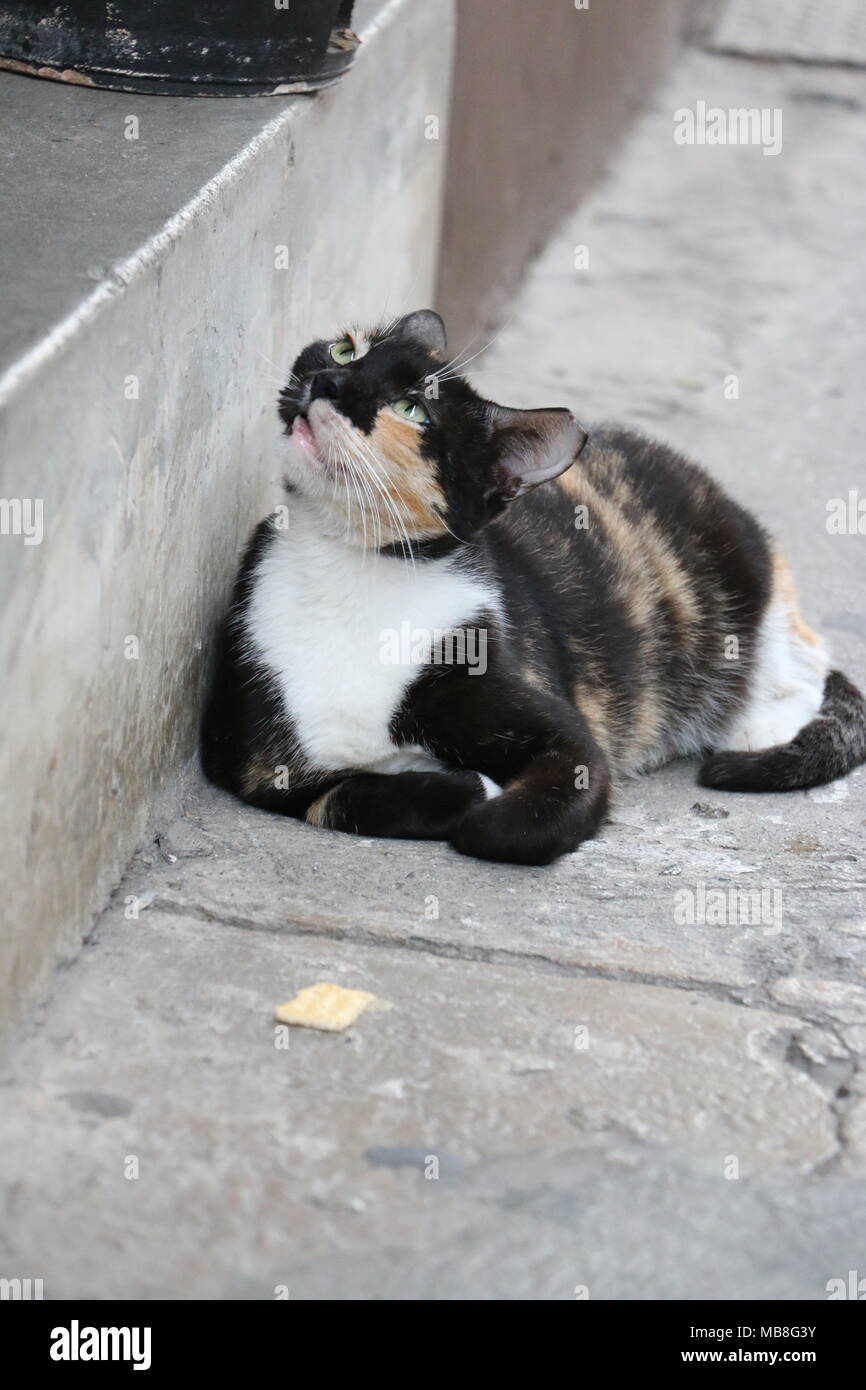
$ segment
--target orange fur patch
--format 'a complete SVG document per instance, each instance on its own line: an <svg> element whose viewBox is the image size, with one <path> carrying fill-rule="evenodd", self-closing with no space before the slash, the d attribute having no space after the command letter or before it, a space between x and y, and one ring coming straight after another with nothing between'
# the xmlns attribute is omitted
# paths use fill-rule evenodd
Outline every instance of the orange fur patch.
<svg viewBox="0 0 866 1390"><path fill-rule="evenodd" d="M619 562L622 580L619 586L619 596L626 605L632 624L639 629L650 619L659 599L667 600L679 626L688 628L698 622L700 613L689 575L662 533L646 512L633 521L623 510L633 498L624 480L617 481L610 498L601 493L582 474L576 465L556 480L571 499L587 508L590 526L596 521L601 525Z"/></svg>
<svg viewBox="0 0 866 1390"><path fill-rule="evenodd" d="M327 803L333 788L317 799L306 811L305 820L310 824L319 827L324 827L326 823Z"/></svg>
<svg viewBox="0 0 866 1390"><path fill-rule="evenodd" d="M794 580L788 562L780 552L774 550L772 555L773 563L773 592L782 602L787 612L790 629L801 641L811 646L820 646L820 640L813 630L803 621L799 609Z"/></svg>
<svg viewBox="0 0 866 1390"><path fill-rule="evenodd" d="M610 755L612 751L611 709L612 695L597 685L578 683L573 692L574 703L586 721L593 736L604 752Z"/></svg>
<svg viewBox="0 0 866 1390"><path fill-rule="evenodd" d="M381 410L371 435L371 442L378 455L385 461L388 471L383 481L399 513L416 534L425 537L444 533L448 529L436 509L446 510L446 499L436 478L433 463L421 456L419 431L415 426L385 410Z"/></svg>
<svg viewBox="0 0 866 1390"><path fill-rule="evenodd" d="M589 528L600 527L617 568L617 596L624 606L629 623L641 639L647 673L628 730L624 731L620 756L628 763L653 748L664 730L666 719L664 693L657 688L652 672L659 635L658 616L664 605L672 615L685 645L699 629L701 610L689 573L653 517L639 506L632 511L633 495L626 480L617 476L623 460L614 451L601 451L592 459L593 475L603 484L597 487L578 463L555 480L570 500L586 508ZM611 712L603 691L591 683L582 682L573 695L601 746L611 752Z"/></svg>

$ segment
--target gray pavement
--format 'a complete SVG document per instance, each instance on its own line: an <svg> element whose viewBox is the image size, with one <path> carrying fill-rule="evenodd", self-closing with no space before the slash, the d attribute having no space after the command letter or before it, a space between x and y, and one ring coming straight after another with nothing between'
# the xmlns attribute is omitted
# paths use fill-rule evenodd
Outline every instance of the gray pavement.
<svg viewBox="0 0 866 1390"><path fill-rule="evenodd" d="M462 859L444 846L359 840L280 821L202 788L139 854L82 954L57 974L51 994L19 1031L2 1075L0 1275L44 1278L46 1296L445 1299L825 1299L828 1280L866 1269L866 874L866 774L806 795L725 797L695 787L693 765L680 764L623 787L603 837L547 870L493 866ZM690 53L633 136L613 175L566 226L532 272L510 322L478 367L477 385L511 404L570 405L588 419L625 419L695 454L760 514L789 551L810 621L824 629L844 670L866 681L866 536L827 532L827 503L863 485L864 240L865 75ZM676 146L672 113L696 102L783 108L784 150ZM383 1002L342 1035L293 1030L283 1050L272 1011L298 989L323 979L371 991ZM588 247L589 269L575 269L575 246Z"/></svg>

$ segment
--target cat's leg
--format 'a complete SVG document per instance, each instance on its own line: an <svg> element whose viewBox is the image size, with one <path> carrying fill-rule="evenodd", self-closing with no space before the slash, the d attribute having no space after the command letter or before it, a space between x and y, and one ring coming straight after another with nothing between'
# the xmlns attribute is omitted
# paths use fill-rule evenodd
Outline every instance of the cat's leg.
<svg viewBox="0 0 866 1390"><path fill-rule="evenodd" d="M448 838L460 817L474 804L483 804L489 793L480 775L470 772L430 771L408 771L391 774L363 773L349 775L310 804L304 817L308 823L330 829L374 837L441 840Z"/></svg>
<svg viewBox="0 0 866 1390"><path fill-rule="evenodd" d="M717 740L715 745L719 751L754 751L787 744L819 713L824 696L825 681L830 668L828 655L821 639L800 618L790 570L783 558L777 554L773 558L773 593L761 619L756 639L756 657L747 702Z"/></svg>
<svg viewBox="0 0 866 1390"><path fill-rule="evenodd" d="M459 852L492 861L542 865L572 850L598 831L609 805L611 778L608 762L579 711L565 701L516 682L490 683L487 678L466 678L434 682L417 713L425 744L447 763L471 766L504 788L498 796L473 803L457 821L449 838Z"/></svg>
<svg viewBox="0 0 866 1390"><path fill-rule="evenodd" d="M866 698L841 672L829 669L829 659L821 640L803 623L798 610L794 589L787 563L778 554L774 556L774 588L758 634L757 651L747 703L717 741L717 750L702 765L698 779L703 785L721 790L759 792L801 790L831 782L866 762Z"/></svg>
<svg viewBox="0 0 866 1390"><path fill-rule="evenodd" d="M533 865L546 865L597 833L607 812L610 790L610 776L604 755L586 745L564 744L530 760L497 798L472 806L457 822L449 838L459 852L486 860Z"/></svg>
<svg viewBox="0 0 866 1390"><path fill-rule="evenodd" d="M327 828L365 835L398 838L447 839L457 818L474 802L481 802L499 791L490 780L474 772L441 768L430 755L399 751L379 765L388 771L364 770L317 774L309 764L292 761L291 755L256 750L224 785L251 806Z"/></svg>

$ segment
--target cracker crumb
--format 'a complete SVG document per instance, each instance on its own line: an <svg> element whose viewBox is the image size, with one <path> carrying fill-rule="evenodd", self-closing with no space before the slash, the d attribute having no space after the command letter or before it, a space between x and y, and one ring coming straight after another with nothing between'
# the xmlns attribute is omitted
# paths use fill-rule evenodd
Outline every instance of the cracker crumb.
<svg viewBox="0 0 866 1390"><path fill-rule="evenodd" d="M276 1019L282 1023L328 1031L343 1031L357 1021L358 1017L375 999L374 995L365 991L348 989L329 982L320 982L298 992L291 1000L276 1009Z"/></svg>

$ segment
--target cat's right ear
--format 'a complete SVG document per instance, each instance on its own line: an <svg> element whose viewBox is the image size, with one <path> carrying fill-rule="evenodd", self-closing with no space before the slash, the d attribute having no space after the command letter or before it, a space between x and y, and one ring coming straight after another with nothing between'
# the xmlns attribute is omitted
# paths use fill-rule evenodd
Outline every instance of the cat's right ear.
<svg viewBox="0 0 866 1390"><path fill-rule="evenodd" d="M560 475L570 467L586 442L587 433L569 410L557 408L533 410L522 410L490 405L494 430L494 490L503 501L508 502L537 486Z"/></svg>
<svg viewBox="0 0 866 1390"><path fill-rule="evenodd" d="M405 316L397 322L392 331L393 336L415 344L436 355L444 358L447 353L447 339L445 325L439 314L432 310L418 310Z"/></svg>

